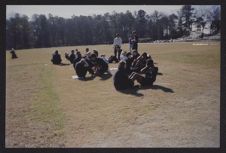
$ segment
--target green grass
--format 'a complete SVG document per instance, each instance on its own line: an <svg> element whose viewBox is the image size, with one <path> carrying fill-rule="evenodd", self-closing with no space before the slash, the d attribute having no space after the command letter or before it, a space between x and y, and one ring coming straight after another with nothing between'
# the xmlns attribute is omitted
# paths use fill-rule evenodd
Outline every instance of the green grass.
<svg viewBox="0 0 226 153"><path fill-rule="evenodd" d="M53 87L54 74L53 70L46 67L42 67L39 81L40 81L39 85L41 86L41 89L37 94L38 99L32 102L32 110L33 108L32 115L34 120L37 121L41 122L50 123L54 128L58 130L63 129L63 125L64 125L63 121L64 119L64 115L60 109L59 106L59 97Z"/></svg>

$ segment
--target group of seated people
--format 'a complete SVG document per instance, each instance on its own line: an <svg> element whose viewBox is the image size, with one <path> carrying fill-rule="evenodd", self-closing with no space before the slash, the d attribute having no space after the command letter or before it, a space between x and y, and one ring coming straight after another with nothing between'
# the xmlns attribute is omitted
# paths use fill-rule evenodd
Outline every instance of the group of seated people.
<svg viewBox="0 0 226 153"><path fill-rule="evenodd" d="M133 50L132 52L128 52L122 51L120 58L120 62L117 60L115 60L116 63L119 62L118 69L114 76L114 85L117 90L122 90L135 87L134 86L135 79L141 86L152 86L154 81L156 80L156 76L158 72L158 67L155 67L152 57L145 52L140 55L137 50ZM113 57L115 56L111 56L107 59L104 55L99 56L97 50L89 51L89 48L86 48L85 54L83 56L80 51L76 50L72 50L70 55L67 53L65 53L65 58L72 64L79 79L86 79L87 71L93 77L97 76L101 76L105 73L111 74L108 69L109 68L108 63L112 63L116 58ZM62 60L60 54L56 50L52 57L53 64L60 64Z"/></svg>
<svg viewBox="0 0 226 153"><path fill-rule="evenodd" d="M104 55L99 57L98 55L98 51L97 50L89 51L89 48L86 48L86 51L84 55L80 54L82 53L76 49L75 51L73 50L72 50L70 55L67 53L65 53L65 58L70 61L71 65L72 64L79 79L84 80L82 79L86 79L86 75L88 71L91 75L91 77L100 76L102 76L105 72L109 74L111 73L108 70L108 62L104 57ZM53 63L54 64L60 64L62 60L61 61L61 57L58 52L57 50L53 55L51 60Z"/></svg>
<svg viewBox="0 0 226 153"><path fill-rule="evenodd" d="M121 60L119 63L118 67L118 71L116 73L114 77L114 85L117 91L118 90L123 90L127 89L132 88L134 87L134 83L135 79L141 86L152 86L154 81L156 80L156 78L158 71L158 67L155 67L154 64L152 57L145 52L144 53L140 55L135 49L134 51L133 49L132 54L130 52L126 53L122 53Z"/></svg>

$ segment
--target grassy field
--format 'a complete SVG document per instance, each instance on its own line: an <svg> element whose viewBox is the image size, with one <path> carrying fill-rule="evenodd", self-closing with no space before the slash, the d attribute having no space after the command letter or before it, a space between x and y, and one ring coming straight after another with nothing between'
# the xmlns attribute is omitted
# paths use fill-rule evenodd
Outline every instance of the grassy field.
<svg viewBox="0 0 226 153"><path fill-rule="evenodd" d="M6 55L6 147L219 147L220 131L220 42L209 42L209 45L200 46L182 42L180 43L158 44L139 44L139 52L147 51L152 56L162 75L158 75L153 87L149 89L144 89L132 90L128 92L117 92L114 88L112 78L104 79L97 77L93 80L85 81L73 80L72 77L75 73L72 65L58 66L51 64L50 59L53 52L58 49L62 56L64 63L69 63L64 57L64 53L76 48L84 53L86 47L97 50L102 54L111 55L113 51L112 45L79 46L17 50L18 59L12 60L8 51ZM123 50L127 50L128 45L123 45ZM110 64L110 67L117 67L117 64Z"/></svg>

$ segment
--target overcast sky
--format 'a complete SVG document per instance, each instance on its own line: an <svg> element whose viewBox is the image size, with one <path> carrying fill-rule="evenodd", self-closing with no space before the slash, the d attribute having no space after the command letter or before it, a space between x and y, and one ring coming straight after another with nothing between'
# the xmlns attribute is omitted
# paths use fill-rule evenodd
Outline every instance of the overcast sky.
<svg viewBox="0 0 226 153"><path fill-rule="evenodd" d="M137 11L140 9L142 9L148 13L149 14L156 10L167 14L171 13L175 13L180 9L182 5L62 5L12 5L7 5L6 8L6 17L8 18L14 16L15 13L23 14L28 16L29 18L34 14L43 14L47 15L50 13L55 16L58 16L66 18L72 18L70 17L74 15L76 16L83 15L87 16L89 15L100 14L104 15L103 14L108 12L111 13L114 11L118 13L121 12L125 12L128 10L132 12Z"/></svg>

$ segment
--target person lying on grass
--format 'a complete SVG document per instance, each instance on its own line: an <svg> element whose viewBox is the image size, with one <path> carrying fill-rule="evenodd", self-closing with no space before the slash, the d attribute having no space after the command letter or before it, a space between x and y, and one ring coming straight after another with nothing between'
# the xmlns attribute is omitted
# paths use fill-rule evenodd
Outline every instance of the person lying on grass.
<svg viewBox="0 0 226 153"><path fill-rule="evenodd" d="M61 60L61 56L58 52L58 51L57 49L53 55L52 54L52 59L51 60L53 64L58 64L56 65L61 64L62 58Z"/></svg>
<svg viewBox="0 0 226 153"><path fill-rule="evenodd" d="M133 81L137 80L138 84L139 82L141 86L152 86L154 81L156 80L156 78L158 71L158 67L155 67L153 61L154 60L148 59L146 63L146 65L143 69L142 68L140 72L144 74L144 76L141 75L143 74L139 74L135 72L134 72L129 76L129 80L130 79Z"/></svg>

